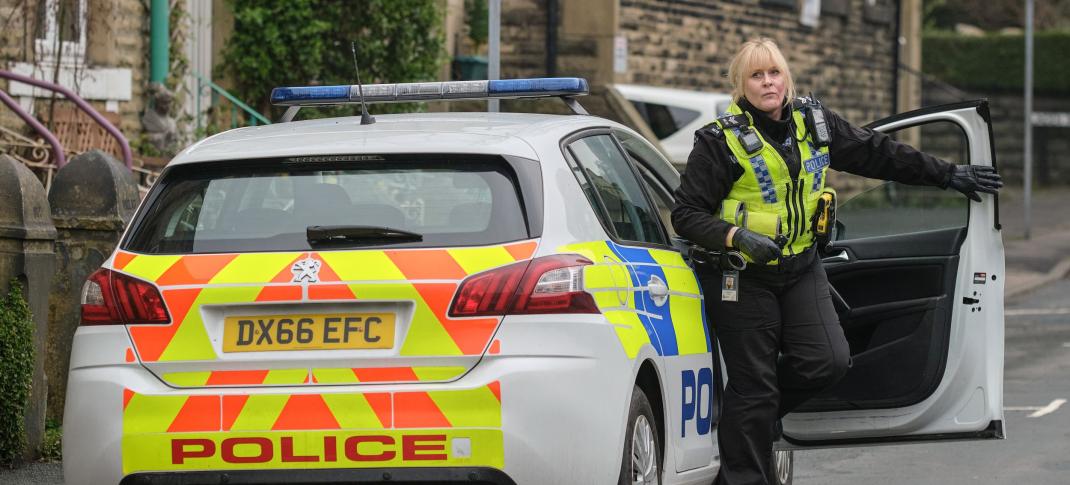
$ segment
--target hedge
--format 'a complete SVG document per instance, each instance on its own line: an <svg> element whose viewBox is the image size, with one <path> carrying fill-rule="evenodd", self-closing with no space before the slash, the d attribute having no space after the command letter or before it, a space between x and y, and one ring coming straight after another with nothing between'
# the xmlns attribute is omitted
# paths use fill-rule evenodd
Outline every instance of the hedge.
<svg viewBox="0 0 1070 485"><path fill-rule="evenodd" d="M923 34L923 71L943 81L960 88L991 92L1011 91L1022 92L1024 81L1025 40L1022 34L992 34L975 37L958 35L953 33L932 31ZM1034 36L1034 88L1036 93L1057 95L1070 93L1070 62L1066 62L1066 53L1070 51L1070 31L1037 32Z"/></svg>
<svg viewBox="0 0 1070 485"><path fill-rule="evenodd" d="M33 325L30 311L24 298L21 285L17 280L12 280L6 298L0 298L0 465L9 466L21 457L25 443L24 414L30 390L34 362L33 333Z"/></svg>

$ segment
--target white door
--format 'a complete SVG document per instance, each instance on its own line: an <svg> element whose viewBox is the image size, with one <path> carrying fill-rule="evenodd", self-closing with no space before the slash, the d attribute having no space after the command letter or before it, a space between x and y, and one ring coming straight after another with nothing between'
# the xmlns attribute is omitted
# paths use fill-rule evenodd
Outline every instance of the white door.
<svg viewBox="0 0 1070 485"><path fill-rule="evenodd" d="M851 347L853 364L845 379L783 419L786 447L842 447L888 442L993 439L1004 438L1003 410L1004 258L996 197L982 194L982 202L972 202L954 190L886 183L871 188L856 186L841 192L837 235L824 259L840 319ZM992 167L993 155L988 104L983 100L923 109L879 121L869 125L953 163Z"/></svg>

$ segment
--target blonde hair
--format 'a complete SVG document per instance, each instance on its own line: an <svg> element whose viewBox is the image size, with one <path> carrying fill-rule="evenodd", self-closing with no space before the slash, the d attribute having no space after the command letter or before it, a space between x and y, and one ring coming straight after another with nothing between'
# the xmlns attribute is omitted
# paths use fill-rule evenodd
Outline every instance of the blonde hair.
<svg viewBox="0 0 1070 485"><path fill-rule="evenodd" d="M775 42L771 39L766 37L757 37L744 42L731 61L729 68L729 76L732 87L731 94L734 102L744 98L744 90L745 78L756 69L768 67L772 65L780 69L784 76L785 96L785 107L796 97L794 82L788 65L782 53Z"/></svg>

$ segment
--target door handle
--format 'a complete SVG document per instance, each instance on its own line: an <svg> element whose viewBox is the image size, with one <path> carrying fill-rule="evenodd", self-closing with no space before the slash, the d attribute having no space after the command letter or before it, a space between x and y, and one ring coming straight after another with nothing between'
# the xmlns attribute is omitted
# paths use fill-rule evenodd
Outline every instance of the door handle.
<svg viewBox="0 0 1070 485"><path fill-rule="evenodd" d="M832 262L846 262L851 261L847 251L841 249L840 252L823 258L822 261L827 263Z"/></svg>
<svg viewBox="0 0 1070 485"><path fill-rule="evenodd" d="M667 300L669 295L669 289L665 282L661 278L656 275L652 275L647 283L647 290L649 291L651 298L655 305L659 306L663 306Z"/></svg>

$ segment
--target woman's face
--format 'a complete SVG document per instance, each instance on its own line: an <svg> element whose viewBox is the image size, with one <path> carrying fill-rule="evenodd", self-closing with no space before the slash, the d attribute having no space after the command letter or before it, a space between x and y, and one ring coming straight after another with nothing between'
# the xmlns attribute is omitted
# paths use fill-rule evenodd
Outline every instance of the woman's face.
<svg viewBox="0 0 1070 485"><path fill-rule="evenodd" d="M750 103L761 111L778 120L785 95L784 76L781 69L774 65L766 67L753 67L744 80L744 95Z"/></svg>

